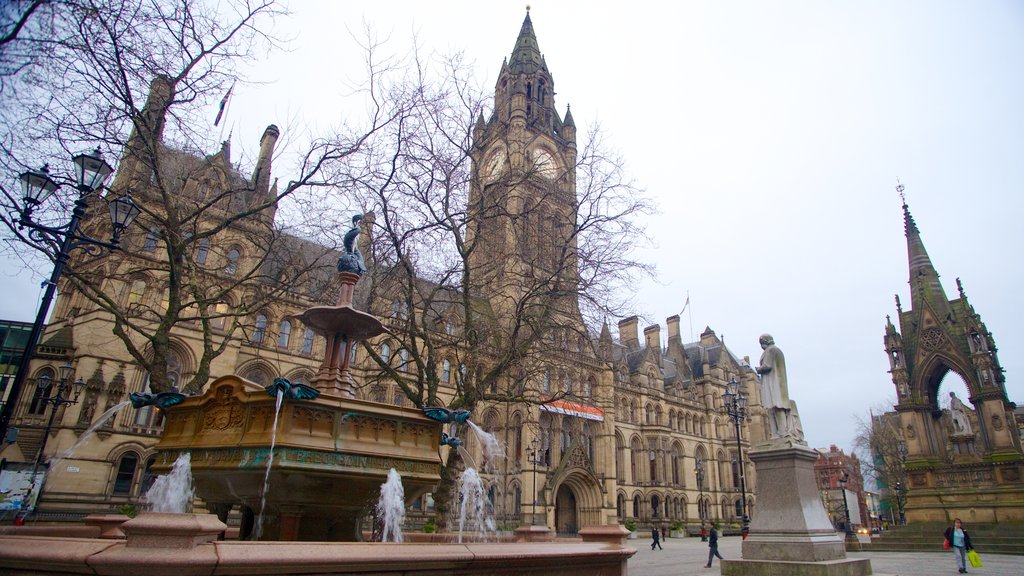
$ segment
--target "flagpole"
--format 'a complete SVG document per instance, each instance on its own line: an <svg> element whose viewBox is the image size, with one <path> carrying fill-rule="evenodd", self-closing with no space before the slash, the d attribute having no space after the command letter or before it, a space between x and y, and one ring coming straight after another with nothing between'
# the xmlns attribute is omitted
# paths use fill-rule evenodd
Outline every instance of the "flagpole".
<svg viewBox="0 0 1024 576"><path fill-rule="evenodd" d="M693 307L689 306L690 300L689 292L687 291L686 307L689 309L689 317L690 337L690 341L693 342L694 338L692 320L692 308Z"/></svg>

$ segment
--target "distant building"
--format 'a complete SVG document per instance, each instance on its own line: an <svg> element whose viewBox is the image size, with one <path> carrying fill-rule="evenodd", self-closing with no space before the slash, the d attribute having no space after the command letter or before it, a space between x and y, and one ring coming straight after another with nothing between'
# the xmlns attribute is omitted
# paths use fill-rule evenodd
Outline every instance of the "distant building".
<svg viewBox="0 0 1024 576"><path fill-rule="evenodd" d="M847 454L832 444L829 449L817 449L819 455L814 467L818 486L825 509L837 530L841 530L845 525L847 508L853 528L866 525L870 516L864 494L863 479L859 460L855 454ZM844 487L843 480L845 480L845 503L844 500Z"/></svg>
<svg viewBox="0 0 1024 576"><path fill-rule="evenodd" d="M0 406L5 405L8 399L9 387L15 378L20 361L27 346L27 341L32 327L31 323L4 320L0 320Z"/></svg>

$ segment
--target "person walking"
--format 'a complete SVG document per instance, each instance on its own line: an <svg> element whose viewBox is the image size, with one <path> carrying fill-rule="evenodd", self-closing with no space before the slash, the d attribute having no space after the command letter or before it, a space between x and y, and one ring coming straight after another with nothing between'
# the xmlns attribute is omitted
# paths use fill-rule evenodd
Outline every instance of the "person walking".
<svg viewBox="0 0 1024 576"><path fill-rule="evenodd" d="M714 524L709 522L707 534L708 532L709 552L708 561L704 568L710 568L712 565L712 561L715 556L721 560L723 559L718 550L718 543L719 533L717 528Z"/></svg>
<svg viewBox="0 0 1024 576"><path fill-rule="evenodd" d="M944 535L950 546L953 551L954 557L959 574L967 573L966 562L967 552L973 549L968 532L963 528L961 519L956 518L953 525L946 528Z"/></svg>
<svg viewBox="0 0 1024 576"><path fill-rule="evenodd" d="M659 549L663 549L660 542L660 535L658 527L652 527L652 539L651 549L654 550L656 546Z"/></svg>

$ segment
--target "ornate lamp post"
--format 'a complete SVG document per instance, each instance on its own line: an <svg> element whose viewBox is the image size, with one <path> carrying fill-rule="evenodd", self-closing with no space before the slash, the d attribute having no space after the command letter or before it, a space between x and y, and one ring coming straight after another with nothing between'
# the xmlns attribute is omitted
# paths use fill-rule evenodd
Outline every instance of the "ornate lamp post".
<svg viewBox="0 0 1024 576"><path fill-rule="evenodd" d="M49 176L47 165L39 171L29 171L20 175L23 194L23 204L17 215L17 229L28 229L28 239L36 245L43 245L54 251L54 268L48 282L14 379L7 402L0 413L0 439L5 437L24 382L59 280L72 250L77 248L98 256L104 248L112 251L119 248L120 236L140 212L128 193L108 202L112 226L112 237L109 242L95 239L80 232L80 223L86 212L90 197L97 195L114 169L103 160L98 148L92 153L83 153L73 157L78 194L69 222L61 226L49 226L33 221L33 211L47 200L60 186Z"/></svg>
<svg viewBox="0 0 1024 576"><path fill-rule="evenodd" d="M533 487L532 492L533 496L532 500L531 525L536 525L536 516L537 494L538 492L536 482L537 465L540 461L539 447L540 443L539 439L535 437L530 444L530 448L527 449L528 462L532 464L533 468Z"/></svg>
<svg viewBox="0 0 1024 576"><path fill-rule="evenodd" d="M36 380L40 391L39 401L51 405L51 411L34 464L32 474L32 486L31 491L36 493L35 501L37 507L42 495L43 483L39 483L37 488L37 474L44 456L46 444L59 407L65 405L76 404L85 385L84 381L80 378L71 383L71 379L75 371L69 361L59 368L59 379L56 390L52 396L48 393L53 385L49 375L45 374ZM27 508L34 499L30 496L25 499L23 508Z"/></svg>
<svg viewBox="0 0 1024 576"><path fill-rule="evenodd" d="M846 492L846 487L849 477L848 472L844 471L842 477L840 477L838 481L843 495L844 513L845 518L844 523L845 534L847 538L852 538L854 535L850 522L850 516Z"/></svg>
<svg viewBox="0 0 1024 576"><path fill-rule="evenodd" d="M699 456L696 460L695 471L699 493L698 506L698 514L701 525L701 542L706 541L707 537L705 532L704 515L703 489L705 469L703 461Z"/></svg>
<svg viewBox="0 0 1024 576"><path fill-rule="evenodd" d="M733 376L727 386L727 390L723 396L725 413L733 420L735 427L738 456L737 461L741 492L742 533L745 538L749 530L749 521L745 483L745 475L743 461L741 430L740 422L746 417L747 405L747 397L740 392L739 384Z"/></svg>

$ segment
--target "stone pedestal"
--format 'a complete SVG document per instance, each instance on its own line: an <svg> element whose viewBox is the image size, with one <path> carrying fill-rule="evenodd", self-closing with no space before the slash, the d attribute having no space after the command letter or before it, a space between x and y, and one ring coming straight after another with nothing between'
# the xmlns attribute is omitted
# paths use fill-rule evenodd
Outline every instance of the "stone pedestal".
<svg viewBox="0 0 1024 576"><path fill-rule="evenodd" d="M818 453L804 446L785 441L760 445L750 452L750 460L754 463L758 481L756 513L752 519L748 538L742 543L742 560L721 560L721 573L726 576L769 575L784 574L834 576L863 576L871 573L870 561L866 559L847 559L843 536L835 531L820 499L813 467Z"/></svg>

